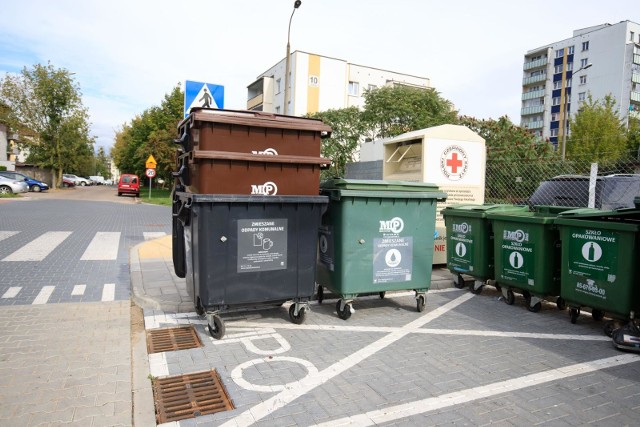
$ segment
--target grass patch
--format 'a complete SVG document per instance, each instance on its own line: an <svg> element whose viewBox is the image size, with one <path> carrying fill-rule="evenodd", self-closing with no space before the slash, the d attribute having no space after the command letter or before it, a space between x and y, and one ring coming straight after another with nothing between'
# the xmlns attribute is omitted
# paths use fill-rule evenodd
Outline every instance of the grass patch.
<svg viewBox="0 0 640 427"><path fill-rule="evenodd" d="M0 194L0 198L16 198L20 196L17 194L9 193L7 194Z"/></svg>
<svg viewBox="0 0 640 427"><path fill-rule="evenodd" d="M165 206L171 206L172 202L171 197L171 190L167 189L151 188L151 197L149 197L149 187L144 187L140 189L140 200L145 203L147 203Z"/></svg>

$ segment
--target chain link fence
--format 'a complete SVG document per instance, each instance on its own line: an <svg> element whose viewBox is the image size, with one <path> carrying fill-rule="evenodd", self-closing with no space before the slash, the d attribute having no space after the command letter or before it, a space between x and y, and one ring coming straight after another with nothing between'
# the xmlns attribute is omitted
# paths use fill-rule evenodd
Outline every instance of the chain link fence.
<svg viewBox="0 0 640 427"><path fill-rule="evenodd" d="M527 160L504 160L498 159L486 160L485 203L534 204L541 204L563 206L589 206L589 177L593 172L598 178L591 186L593 208L617 208L620 204L633 206L633 198L640 195L640 162L636 153L631 153L616 160L594 162L587 158L573 157L563 160L555 152L550 157ZM545 181L550 181L553 183L540 185ZM543 190L545 185L548 187L545 195ZM609 204L602 202L613 198ZM539 187L536 197L531 198ZM599 158L607 158L606 154Z"/></svg>

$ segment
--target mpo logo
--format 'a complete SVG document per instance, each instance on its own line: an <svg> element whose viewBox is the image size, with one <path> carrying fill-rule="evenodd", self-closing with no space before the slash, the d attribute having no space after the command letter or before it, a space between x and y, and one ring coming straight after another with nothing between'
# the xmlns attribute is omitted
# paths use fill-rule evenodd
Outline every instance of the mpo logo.
<svg viewBox="0 0 640 427"><path fill-rule="evenodd" d="M261 185L251 185L251 195L276 195L278 190L277 185L272 182L267 182Z"/></svg>
<svg viewBox="0 0 640 427"><path fill-rule="evenodd" d="M521 242L528 241L528 233L526 233L521 230L510 231L508 230L504 230L503 235L504 240L508 240L523 243Z"/></svg>
<svg viewBox="0 0 640 427"><path fill-rule="evenodd" d="M398 217L394 217L393 219L389 220L380 220L380 232L390 232L398 234L402 231L404 227L404 223L402 219Z"/></svg>
<svg viewBox="0 0 640 427"><path fill-rule="evenodd" d="M466 223L461 223L463 224L453 224L452 227L452 231L456 233L466 234L471 232L471 225L470 225Z"/></svg>
<svg viewBox="0 0 640 427"><path fill-rule="evenodd" d="M278 153L275 149L271 148L268 148L262 151L252 151L252 154L265 155L278 155Z"/></svg>

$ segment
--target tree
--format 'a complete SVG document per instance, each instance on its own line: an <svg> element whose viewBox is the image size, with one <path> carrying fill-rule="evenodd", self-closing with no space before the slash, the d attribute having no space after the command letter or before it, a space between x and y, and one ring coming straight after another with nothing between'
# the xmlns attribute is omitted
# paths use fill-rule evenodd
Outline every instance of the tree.
<svg viewBox="0 0 640 427"><path fill-rule="evenodd" d="M346 164L355 160L354 155L358 149L360 137L365 133L365 127L361 117L361 113L356 106L342 109L334 109L323 112L318 112L310 115L309 117L321 120L332 128L332 137L322 140L321 154L332 161L329 171L323 171L323 180L332 177L345 177Z"/></svg>
<svg viewBox="0 0 640 427"><path fill-rule="evenodd" d="M439 125L457 122L457 114L451 102L441 97L439 93L433 88L420 88L405 86L386 86L364 91L365 105L362 118L368 129L368 137L372 140L391 137L407 132Z"/></svg>
<svg viewBox="0 0 640 427"><path fill-rule="evenodd" d="M98 152L95 157L95 175L104 177L106 179L111 179L111 172L108 166L108 159L103 147L99 147Z"/></svg>
<svg viewBox="0 0 640 427"><path fill-rule="evenodd" d="M68 70L62 68L56 69L50 62L47 65L35 64L32 69L23 68L19 75L7 74L0 82L0 102L6 106L5 119L10 127L22 136L21 143L29 152L27 161L41 167L50 168L54 171L53 182L55 187L61 184L63 171L76 171L85 157L92 155L93 138L89 136L88 112L82 105L80 88Z"/></svg>
<svg viewBox="0 0 640 427"><path fill-rule="evenodd" d="M166 94L160 106L151 107L133 119L130 124L125 123L116 134L114 146L111 151L116 166L124 173L134 173L143 176L145 168L145 163L149 155L153 155L157 162L157 177L168 180L175 167L176 146L172 141L177 138L177 126L183 117L183 94L178 84L170 93Z"/></svg>
<svg viewBox="0 0 640 427"><path fill-rule="evenodd" d="M590 94L570 122L571 133L568 138L566 149L566 157L580 159L593 162L614 162L624 155L627 149L626 129L616 110L616 102L611 93L601 100L594 100Z"/></svg>

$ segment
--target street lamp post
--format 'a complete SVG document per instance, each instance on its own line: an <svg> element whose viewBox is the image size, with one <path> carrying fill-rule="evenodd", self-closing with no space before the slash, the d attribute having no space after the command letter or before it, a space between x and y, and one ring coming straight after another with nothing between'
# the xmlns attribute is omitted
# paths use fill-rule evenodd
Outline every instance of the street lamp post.
<svg viewBox="0 0 640 427"><path fill-rule="evenodd" d="M566 151L567 135L569 130L568 117L568 113L567 109L568 105L566 93L566 87L565 90L565 106L563 114L563 122L562 120L563 128L562 146L561 153L561 158L564 162ZM590 63L583 66L579 68L579 69L572 73L572 78L579 72L591 67L593 65Z"/></svg>
<svg viewBox="0 0 640 427"><path fill-rule="evenodd" d="M299 8L301 4L301 0L295 0L293 10L289 21L287 41L286 54L285 79L284 105L284 112L287 116L289 113L289 102L290 90L289 85L290 63L290 32L292 19L295 12L297 8Z"/></svg>

